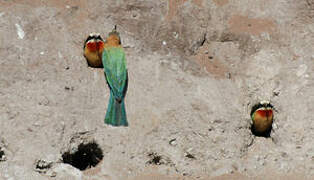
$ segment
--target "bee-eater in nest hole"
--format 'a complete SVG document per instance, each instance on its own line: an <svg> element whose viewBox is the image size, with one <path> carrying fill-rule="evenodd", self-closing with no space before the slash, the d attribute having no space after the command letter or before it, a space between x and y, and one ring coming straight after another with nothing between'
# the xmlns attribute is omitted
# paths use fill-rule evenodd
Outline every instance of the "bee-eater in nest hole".
<svg viewBox="0 0 314 180"><path fill-rule="evenodd" d="M101 57L104 47L104 42L99 33L91 33L86 40L84 44L84 55L86 59L89 66L92 67L97 68L101 68L103 67Z"/></svg>
<svg viewBox="0 0 314 180"><path fill-rule="evenodd" d="M251 117L253 122L252 129L253 134L257 135L258 136L264 136L269 137L272 128L273 118L273 107L270 103L269 101L261 101L261 102L252 107L251 113Z"/></svg>
<svg viewBox="0 0 314 180"><path fill-rule="evenodd" d="M127 72L125 53L123 48L121 45L120 35L116 30L116 25L112 32L110 32L104 45L104 49L101 57L105 75L107 83L110 89L110 96L106 114L104 122L113 126L128 126L125 107L125 102L124 102L127 90L128 84L128 70Z"/></svg>

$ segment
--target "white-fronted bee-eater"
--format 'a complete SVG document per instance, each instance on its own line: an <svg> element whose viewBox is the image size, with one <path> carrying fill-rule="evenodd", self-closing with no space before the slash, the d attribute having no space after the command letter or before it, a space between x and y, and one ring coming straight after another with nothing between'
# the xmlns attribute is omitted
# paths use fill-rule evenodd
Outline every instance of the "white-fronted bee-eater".
<svg viewBox="0 0 314 180"><path fill-rule="evenodd" d="M125 107L125 96L127 91L128 83L128 74L125 53L123 48L121 42L119 34L116 30L116 25L115 28L112 32L110 32L107 38L105 43L103 52L101 57L104 68L105 77L110 90L110 96L106 114L105 119L105 123L114 126L128 126L128 124Z"/></svg>
<svg viewBox="0 0 314 180"><path fill-rule="evenodd" d="M257 135L265 136L269 136L270 132L272 128L273 118L273 107L270 103L269 101L261 101L261 102L252 107L251 116L253 122L252 129L253 133Z"/></svg>
<svg viewBox="0 0 314 180"><path fill-rule="evenodd" d="M90 33L84 44L84 55L86 59L89 66L92 67L97 68L101 68L103 67L101 58L104 47L104 42L99 33Z"/></svg>

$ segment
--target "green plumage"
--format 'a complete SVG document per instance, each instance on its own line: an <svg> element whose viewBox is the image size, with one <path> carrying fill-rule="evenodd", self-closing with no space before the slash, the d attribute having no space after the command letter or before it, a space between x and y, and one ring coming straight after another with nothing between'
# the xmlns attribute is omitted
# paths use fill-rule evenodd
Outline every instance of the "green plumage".
<svg viewBox="0 0 314 180"><path fill-rule="evenodd" d="M124 100L127 89L128 83L128 77L127 72L125 55L124 51L122 47L115 47L109 46L111 47L105 47L102 56L102 60L105 74L108 85L110 89L110 97L108 106L105 118L105 123L115 126L128 126L126 115Z"/></svg>

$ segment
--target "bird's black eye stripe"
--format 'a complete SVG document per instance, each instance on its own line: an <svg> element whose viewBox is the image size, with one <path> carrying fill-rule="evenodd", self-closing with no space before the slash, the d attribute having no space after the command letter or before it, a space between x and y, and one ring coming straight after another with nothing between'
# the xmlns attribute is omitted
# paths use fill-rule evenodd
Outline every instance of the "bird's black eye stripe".
<svg viewBox="0 0 314 180"><path fill-rule="evenodd" d="M265 106L267 107L273 108L273 107L270 103Z"/></svg>
<svg viewBox="0 0 314 180"><path fill-rule="evenodd" d="M97 40L99 40L103 41L103 40L99 34L98 36L93 37Z"/></svg>
<svg viewBox="0 0 314 180"><path fill-rule="evenodd" d="M250 115L252 116L255 111L260 108L264 106L260 103L257 104L252 107Z"/></svg>
<svg viewBox="0 0 314 180"><path fill-rule="evenodd" d="M87 36L89 37L85 40L83 50L85 48L86 44L89 40L94 39L94 37L92 36Z"/></svg>
<svg viewBox="0 0 314 180"><path fill-rule="evenodd" d="M269 108L273 108L273 106L269 103L265 103L267 104L262 104L262 107Z"/></svg>
<svg viewBox="0 0 314 180"><path fill-rule="evenodd" d="M95 37L93 36L88 36L88 37L85 42L86 43L90 40L95 39Z"/></svg>

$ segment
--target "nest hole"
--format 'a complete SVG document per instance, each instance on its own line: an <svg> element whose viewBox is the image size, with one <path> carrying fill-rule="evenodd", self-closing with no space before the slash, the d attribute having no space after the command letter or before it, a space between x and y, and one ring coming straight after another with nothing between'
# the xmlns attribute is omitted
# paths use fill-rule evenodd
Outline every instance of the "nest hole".
<svg viewBox="0 0 314 180"><path fill-rule="evenodd" d="M0 146L0 161L5 161L5 154L3 150L2 150Z"/></svg>
<svg viewBox="0 0 314 180"><path fill-rule="evenodd" d="M103 153L101 149L97 143L95 142L90 142L92 143L84 144L83 143L79 144L77 151L70 153L72 152L66 152L62 154L63 163L66 163L71 165L81 170L84 170L89 168L94 167L103 159Z"/></svg>
<svg viewBox="0 0 314 180"><path fill-rule="evenodd" d="M150 158L150 160L146 163L150 164L159 165L163 164L162 160L162 156L161 156L156 153L151 153L148 155Z"/></svg>

